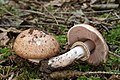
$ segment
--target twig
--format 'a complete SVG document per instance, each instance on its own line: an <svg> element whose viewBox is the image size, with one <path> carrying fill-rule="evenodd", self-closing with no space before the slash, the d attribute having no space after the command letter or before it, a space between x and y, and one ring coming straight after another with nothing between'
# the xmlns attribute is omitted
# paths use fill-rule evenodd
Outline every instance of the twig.
<svg viewBox="0 0 120 80"><path fill-rule="evenodd" d="M51 73L50 76L53 78L61 78L72 77L76 76L89 75L102 74L116 75L120 75L120 73L110 72L99 71L95 72L84 72L76 71L72 71L68 70L70 71L63 71L57 72L59 71Z"/></svg>
<svg viewBox="0 0 120 80"><path fill-rule="evenodd" d="M29 27L27 28L35 27L35 25L20 25L17 27ZM16 27L18 25L0 25L0 27ZM5 31L2 29L0 29L1 31Z"/></svg>
<svg viewBox="0 0 120 80"><path fill-rule="evenodd" d="M105 13L112 12L114 10L112 9L110 10L105 10L97 11L85 12L83 13L87 14L100 13ZM76 12L54 12L54 14L74 14Z"/></svg>
<svg viewBox="0 0 120 80"><path fill-rule="evenodd" d="M14 75L14 72L8 79L8 80L12 80Z"/></svg>
<svg viewBox="0 0 120 80"><path fill-rule="evenodd" d="M8 75L4 75L0 73L0 78L6 78L7 76Z"/></svg>
<svg viewBox="0 0 120 80"><path fill-rule="evenodd" d="M20 11L31 13L42 15L46 15L43 13L38 11L28 10L24 10L20 9Z"/></svg>
<svg viewBox="0 0 120 80"><path fill-rule="evenodd" d="M61 24L49 23L38 22L38 25L48 25L59 26L57 27L62 26L66 26L68 25Z"/></svg>
<svg viewBox="0 0 120 80"><path fill-rule="evenodd" d="M96 5L92 5L90 6L94 9L113 9L118 8L119 4L94 4Z"/></svg>
<svg viewBox="0 0 120 80"><path fill-rule="evenodd" d="M100 13L107 13L115 11L112 9L110 10L105 10L97 11L85 12L83 13L87 14Z"/></svg>
<svg viewBox="0 0 120 80"><path fill-rule="evenodd" d="M0 27L0 31L5 32L9 32L20 33L21 31L16 29L16 28L11 27L7 29L1 28Z"/></svg>
<svg viewBox="0 0 120 80"><path fill-rule="evenodd" d="M100 13L106 13L114 11L113 9L109 10L105 10L97 11L85 12L83 13L87 14ZM32 13L38 14L40 15L44 15L46 14L39 11L27 10L18 9L21 11ZM54 14L74 14L76 12L54 12Z"/></svg>
<svg viewBox="0 0 120 80"><path fill-rule="evenodd" d="M65 26L67 25L60 23L62 24L58 24L58 25L53 22L49 23L45 22L47 23L43 22L38 22L37 25L47 25L60 26ZM36 24L33 25L20 25L17 27L23 28L21 27L26 28L32 28L37 26L35 26ZM0 27L16 27L18 25L0 25ZM1 31L5 31L1 29L0 29Z"/></svg>
<svg viewBox="0 0 120 80"><path fill-rule="evenodd" d="M64 20L57 20L57 23L56 23L56 21L53 20L53 19L45 19L45 18L40 18L40 19L42 22L45 22L49 24L49 23L56 23L58 25L57 23L59 23L59 24L65 24L65 21Z"/></svg>
<svg viewBox="0 0 120 80"><path fill-rule="evenodd" d="M120 18L120 17L115 11L114 14L117 18Z"/></svg>
<svg viewBox="0 0 120 80"><path fill-rule="evenodd" d="M107 19L112 13L111 11L106 17L105 19Z"/></svg>
<svg viewBox="0 0 120 80"><path fill-rule="evenodd" d="M53 17L57 24L59 23L57 21L53 14L46 9L46 7L43 8Z"/></svg>
<svg viewBox="0 0 120 80"><path fill-rule="evenodd" d="M46 15L46 14L39 11L28 10L24 10L20 9L20 11L31 13L35 14L42 15L46 18L54 19L52 18L57 19L64 20L64 18L56 16L53 17L53 15L52 17L48 15ZM51 15L53 14L49 14Z"/></svg>
<svg viewBox="0 0 120 80"><path fill-rule="evenodd" d="M8 10L1 7L0 8L0 9L11 15L16 18L18 18L20 17L16 15L8 11Z"/></svg>
<svg viewBox="0 0 120 80"><path fill-rule="evenodd" d="M109 29L105 26L101 24L102 27L108 32L109 32Z"/></svg>
<svg viewBox="0 0 120 80"><path fill-rule="evenodd" d="M120 20L120 16L119 18L109 18L102 21L105 21L110 22Z"/></svg>
<svg viewBox="0 0 120 80"><path fill-rule="evenodd" d="M110 54L119 58L120 58L120 56L110 51L109 52Z"/></svg>
<svg viewBox="0 0 120 80"><path fill-rule="evenodd" d="M38 11L33 11L33 10L22 10L20 9L21 11L29 12L29 13L34 13L34 14L43 15L44 19L43 21L47 21L45 20L46 17L47 19L51 19L50 21L54 22L55 19L56 24L58 25L58 24L61 24L61 21L62 21L62 24L63 22L65 23L66 20L68 19L65 19L65 18L61 18L61 17L55 16L53 14L48 11L51 16L47 15L46 14ZM110 12L114 10L103 10L103 11L94 11L94 12L83 12L83 13L87 13L88 15L89 13L102 13L103 12L104 13L104 12ZM61 14L74 14L75 12L54 12L55 15L57 13L57 14L60 14L61 13ZM110 19L106 19L104 21L113 21L113 20L119 20L119 18L110 18ZM54 19L53 21L52 19ZM60 20L62 20L60 21ZM52 17L51 17L52 16ZM40 18L41 19L41 18Z"/></svg>

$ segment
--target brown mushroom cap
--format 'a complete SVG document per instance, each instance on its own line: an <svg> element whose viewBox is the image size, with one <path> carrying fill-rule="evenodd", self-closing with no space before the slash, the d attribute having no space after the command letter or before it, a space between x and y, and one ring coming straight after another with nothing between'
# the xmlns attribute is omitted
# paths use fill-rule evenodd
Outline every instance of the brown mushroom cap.
<svg viewBox="0 0 120 80"><path fill-rule="evenodd" d="M59 51L59 44L55 38L54 37L54 36L46 34L42 31L37 30L33 29L29 29L27 30L26 30L20 33L17 37L14 44L13 49L15 50L16 54L20 56L21 57L28 59L42 59L49 58L56 55Z"/></svg>
<svg viewBox="0 0 120 80"><path fill-rule="evenodd" d="M71 47L73 44L74 43L78 41L83 41L83 42L87 40L89 40L93 41L95 45L95 49L91 51L91 53L89 58L88 61L87 59L88 63L95 65L97 65L102 62L106 62L107 58L108 51L108 47L105 41L102 36L99 32L98 30L93 27L89 25L85 24L80 24L73 26L68 32L67 36L68 38L68 43Z"/></svg>

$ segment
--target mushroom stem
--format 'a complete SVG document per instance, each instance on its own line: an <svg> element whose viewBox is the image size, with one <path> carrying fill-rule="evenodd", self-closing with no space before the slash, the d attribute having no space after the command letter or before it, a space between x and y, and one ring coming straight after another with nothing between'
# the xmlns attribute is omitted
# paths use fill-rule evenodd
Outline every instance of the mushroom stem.
<svg viewBox="0 0 120 80"><path fill-rule="evenodd" d="M91 51L95 48L95 44L90 40L88 40L84 42L89 50L90 51Z"/></svg>
<svg viewBox="0 0 120 80"><path fill-rule="evenodd" d="M56 68L60 67L64 67L70 64L75 60L77 59L81 59L81 61L84 57L85 59L84 60L88 59L90 57L86 58L85 57L90 55L91 54L87 54L86 56L87 50L90 51L94 49L95 47L94 43L92 41L88 40L86 41L82 44L84 44L84 47L83 45L79 45L73 48L69 51L63 54L56 57L52 58L48 61L48 65L51 67Z"/></svg>

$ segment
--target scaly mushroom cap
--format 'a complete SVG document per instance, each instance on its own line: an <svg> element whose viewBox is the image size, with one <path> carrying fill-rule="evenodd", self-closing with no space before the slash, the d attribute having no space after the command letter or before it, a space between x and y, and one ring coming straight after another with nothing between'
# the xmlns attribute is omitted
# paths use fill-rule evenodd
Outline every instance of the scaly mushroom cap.
<svg viewBox="0 0 120 80"><path fill-rule="evenodd" d="M108 47L105 41L102 36L99 32L98 30L93 27L89 25L85 24L80 24L73 26L68 32L67 36L68 38L68 43L71 47L73 44L74 43L78 41L83 41L83 42L87 40L89 40L93 41L95 45L95 49L91 51L91 53L89 58L88 61L87 59L88 63L95 65L97 65L101 63L102 62L106 62L107 58L108 51Z"/></svg>
<svg viewBox="0 0 120 80"><path fill-rule="evenodd" d="M51 35L46 34L42 31L37 30L33 29L30 29L26 30L20 33L17 37L14 44L13 49L15 50L16 54L20 56L21 57L28 59L42 59L49 58L56 55L59 51L59 44L55 38Z"/></svg>

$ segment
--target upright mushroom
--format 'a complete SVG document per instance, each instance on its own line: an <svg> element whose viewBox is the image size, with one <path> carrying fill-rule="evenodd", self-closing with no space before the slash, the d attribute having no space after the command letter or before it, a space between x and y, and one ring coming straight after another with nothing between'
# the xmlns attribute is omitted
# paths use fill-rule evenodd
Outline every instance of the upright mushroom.
<svg viewBox="0 0 120 80"><path fill-rule="evenodd" d="M41 31L34 29L29 29L27 30L26 30L20 33L17 37L14 44L13 48L17 55L19 55L19 56L34 62L37 62L38 63L40 59L44 59L49 58L56 55L59 51L59 44L55 38L54 37L54 36L47 34L42 31Z"/></svg>
<svg viewBox="0 0 120 80"><path fill-rule="evenodd" d="M56 68L60 67L64 67L72 63L74 60L79 59L83 61L86 61L91 64L96 65L100 64L102 62L106 62L107 58L108 51L108 47L105 41L102 36L99 32L98 30L93 27L89 25L85 24L79 24L74 26L68 31L67 35L68 41L68 45L72 46L71 47L71 50L67 52L64 54L60 55L56 57L51 58L48 62L48 65L51 67Z"/></svg>

